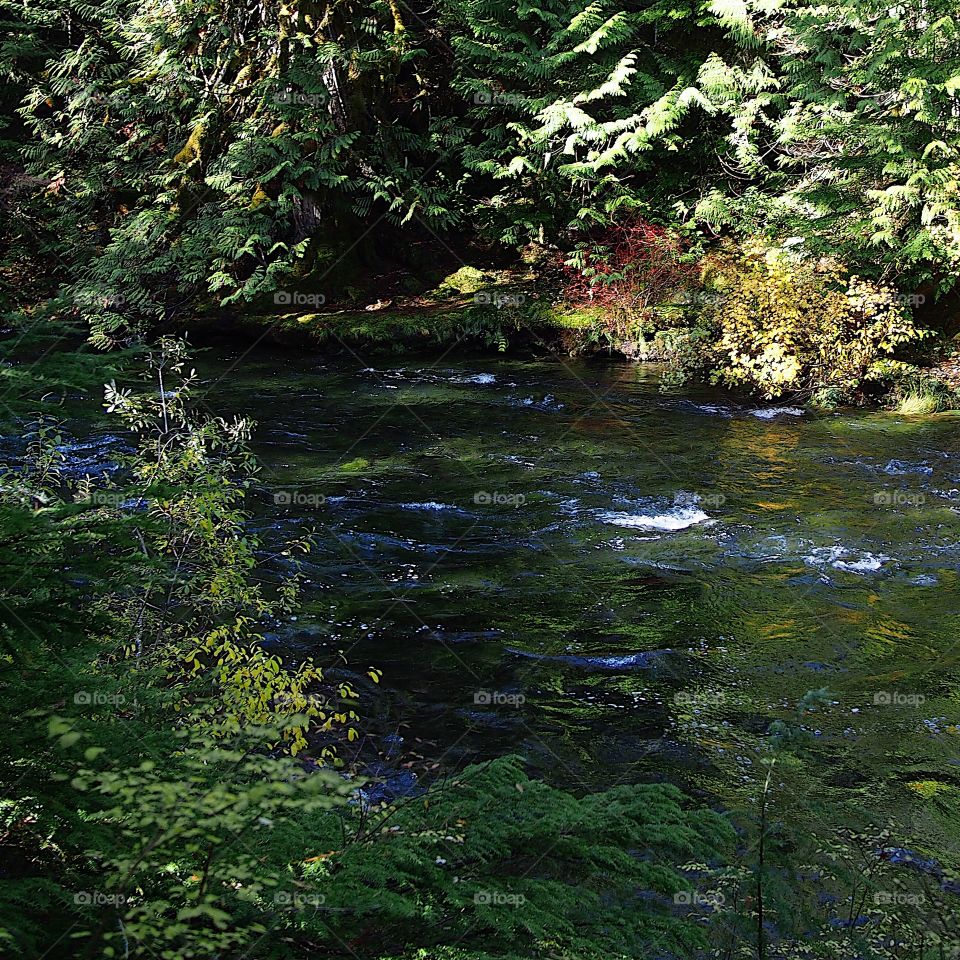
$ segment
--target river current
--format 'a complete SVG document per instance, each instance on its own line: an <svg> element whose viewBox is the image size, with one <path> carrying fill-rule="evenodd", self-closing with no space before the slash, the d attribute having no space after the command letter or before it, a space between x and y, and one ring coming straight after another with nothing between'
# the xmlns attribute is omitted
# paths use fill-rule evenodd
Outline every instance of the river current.
<svg viewBox="0 0 960 960"><path fill-rule="evenodd" d="M286 562L277 548L307 527L315 533L302 611L267 635L288 656L310 655L362 677L371 665L383 671L382 693L364 687L369 720L391 742L447 769L503 753L520 753L538 773L577 790L661 778L726 802L753 789L770 724L778 718L803 728L819 761L793 788L822 799L832 790L860 791L909 843L935 843L943 824L930 795L950 796L958 783L960 636L960 418L955 414L913 418L882 412L822 413L702 391L661 393L654 368L599 362L532 362L485 357L416 361L329 360L287 352L245 354L239 349L203 359L205 391L219 412L251 415L258 423L254 448L263 466L252 501L257 529L278 571ZM816 709L798 715L796 705L810 690L819 690Z"/></svg>

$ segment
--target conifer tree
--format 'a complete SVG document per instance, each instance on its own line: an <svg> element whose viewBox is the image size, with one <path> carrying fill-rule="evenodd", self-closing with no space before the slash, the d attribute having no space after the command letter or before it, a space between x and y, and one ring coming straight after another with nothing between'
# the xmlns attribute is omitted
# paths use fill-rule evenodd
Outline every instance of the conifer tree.
<svg viewBox="0 0 960 960"><path fill-rule="evenodd" d="M953 0L912 0L894 5L877 0L835 0L829 3L770 3L765 0L715 0L711 8L739 46L757 51L749 70L719 56L711 58L700 75L703 91L716 107L730 116L729 154L753 188L738 198L713 196L698 211L707 220L728 220L751 208L780 230L805 236L814 251L833 253L887 279L901 278L913 285L928 281L942 291L953 284L960 258L960 20Z"/></svg>
<svg viewBox="0 0 960 960"><path fill-rule="evenodd" d="M714 131L700 119L699 139L692 144L684 121L693 105L705 102L694 84L700 64L722 35L708 26L700 29L699 4L650 2L619 4L598 0L540 0L505 4L484 0L449 0L448 17L458 64L457 87L469 102L476 135L464 149L465 167L490 179L493 197L479 208L503 238L514 243L529 236L556 235L569 226L605 222L620 209L658 206L660 215L668 215L675 196L709 165Z"/></svg>

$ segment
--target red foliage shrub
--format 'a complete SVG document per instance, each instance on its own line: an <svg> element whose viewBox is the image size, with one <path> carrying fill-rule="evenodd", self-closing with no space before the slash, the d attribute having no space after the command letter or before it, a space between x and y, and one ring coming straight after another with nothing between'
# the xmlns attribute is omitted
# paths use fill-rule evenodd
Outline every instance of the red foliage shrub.
<svg viewBox="0 0 960 960"><path fill-rule="evenodd" d="M695 283L697 274L696 265L684 258L683 243L663 228L638 219L611 228L596 242L579 247L564 265L567 281L564 294L568 302L577 306L600 306L609 312L611 320L618 325L646 319L653 307Z"/></svg>

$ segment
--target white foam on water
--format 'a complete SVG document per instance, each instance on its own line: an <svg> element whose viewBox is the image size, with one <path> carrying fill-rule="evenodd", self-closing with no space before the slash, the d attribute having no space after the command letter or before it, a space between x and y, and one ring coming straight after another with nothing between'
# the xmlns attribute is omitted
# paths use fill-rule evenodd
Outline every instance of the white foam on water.
<svg viewBox="0 0 960 960"><path fill-rule="evenodd" d="M600 519L604 522L628 528L668 531L669 532L682 530L700 523L711 520L709 515L695 507L679 507L661 514L645 515L637 515L624 512L608 511L600 514Z"/></svg>
<svg viewBox="0 0 960 960"><path fill-rule="evenodd" d="M851 572L860 573L872 572L880 569L885 561L890 558L868 555L858 560L849 562L841 560L834 563L835 567Z"/></svg>
<svg viewBox="0 0 960 960"><path fill-rule="evenodd" d="M775 407L754 410L750 411L751 415L757 418L767 420L783 415L796 416L804 416L804 410L796 407Z"/></svg>
<svg viewBox="0 0 960 960"><path fill-rule="evenodd" d="M832 547L820 547L816 548L809 554L803 558L804 562L813 565L821 565L832 564L841 558L848 552L846 548L841 546L834 546Z"/></svg>
<svg viewBox="0 0 960 960"><path fill-rule="evenodd" d="M828 566L851 573L864 574L879 571L891 558L884 555L874 555L868 552L864 552L858 557L852 557L850 550L842 545L835 545L831 547L815 548L810 554L803 558L808 565L823 567Z"/></svg>
<svg viewBox="0 0 960 960"><path fill-rule="evenodd" d="M890 476L905 476L911 474L932 475L933 471L933 467L925 463L913 464L899 460L891 459L882 470Z"/></svg>
<svg viewBox="0 0 960 960"><path fill-rule="evenodd" d="M471 375L456 377L454 382L466 384L471 384L488 385L496 382L496 376L490 373L479 373Z"/></svg>
<svg viewBox="0 0 960 960"><path fill-rule="evenodd" d="M502 457L503 461L515 464L527 468L533 468L537 465L532 461L526 460L516 455L507 455Z"/></svg>
<svg viewBox="0 0 960 960"><path fill-rule="evenodd" d="M543 411L555 412L564 409L565 405L556 399L554 395L547 394L539 401L532 396L520 398L510 398L510 403L521 406L534 408Z"/></svg>
<svg viewBox="0 0 960 960"><path fill-rule="evenodd" d="M712 404L694 404L691 405L699 412L711 415L726 417L731 417L733 414L732 407Z"/></svg>
<svg viewBox="0 0 960 960"><path fill-rule="evenodd" d="M441 503L433 501L427 502L416 502L399 504L399 509L416 510L439 511L448 510L457 510L458 508L451 505Z"/></svg>

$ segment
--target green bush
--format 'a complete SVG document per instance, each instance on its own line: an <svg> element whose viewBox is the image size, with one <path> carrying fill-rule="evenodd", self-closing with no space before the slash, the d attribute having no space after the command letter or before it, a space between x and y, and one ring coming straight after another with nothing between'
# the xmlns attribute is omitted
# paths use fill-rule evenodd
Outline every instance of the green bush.
<svg viewBox="0 0 960 960"><path fill-rule="evenodd" d="M407 956L418 947L437 957L459 945L492 957L614 958L667 954L686 957L706 941L694 920L675 915L674 895L692 887L679 865L710 862L729 853L734 834L724 818L708 810L687 808L681 793L671 785L625 786L581 797L529 778L519 757L508 757L468 769L417 798L371 812L356 810L346 818L347 841L342 840L340 813L328 817L330 834L312 852L303 877L324 900L322 909L303 918L304 929L322 941L330 930L364 957Z"/></svg>

